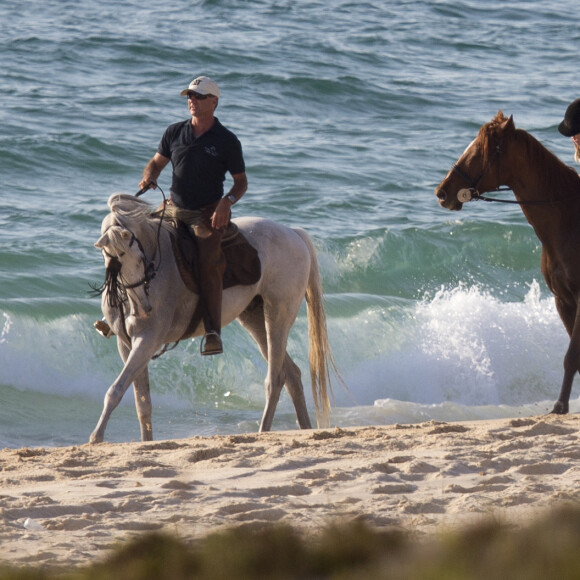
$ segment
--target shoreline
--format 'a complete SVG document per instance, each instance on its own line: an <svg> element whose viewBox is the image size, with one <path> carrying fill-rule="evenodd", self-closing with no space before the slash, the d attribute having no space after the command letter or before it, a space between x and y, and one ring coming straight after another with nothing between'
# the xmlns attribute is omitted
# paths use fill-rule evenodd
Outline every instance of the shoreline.
<svg viewBox="0 0 580 580"><path fill-rule="evenodd" d="M214 531L240 526L256 529L282 522L313 536L334 523L360 519L375 527L404 529L418 538L444 531L451 531L491 518L518 526L565 501L578 502L580 415L550 416L453 422L432 421L418 424L228 435L150 442L87 444L72 447L0 449L0 562L17 566L80 566L103 560L121 543L147 532L164 532L190 542Z"/></svg>

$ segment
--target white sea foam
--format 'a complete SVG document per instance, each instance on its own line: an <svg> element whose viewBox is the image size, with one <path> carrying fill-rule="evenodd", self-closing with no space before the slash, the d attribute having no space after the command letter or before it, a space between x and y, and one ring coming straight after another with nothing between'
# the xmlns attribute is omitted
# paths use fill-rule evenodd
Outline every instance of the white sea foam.
<svg viewBox="0 0 580 580"><path fill-rule="evenodd" d="M425 406L450 403L466 406L523 406L557 398L562 374L562 362L568 339L551 297L541 298L538 282L533 281L523 302L502 302L476 287L459 286L451 289L442 289L433 296L411 306L406 313L399 313L383 335L377 340L385 311L367 312L360 315L361 324L348 326L362 329L358 336L351 336L352 347L348 359L347 381L354 397L360 405L371 405L380 400L398 400ZM362 357L365 344L376 350L377 341L380 345L379 351L371 357ZM361 362L356 364L354 351L359 353Z"/></svg>

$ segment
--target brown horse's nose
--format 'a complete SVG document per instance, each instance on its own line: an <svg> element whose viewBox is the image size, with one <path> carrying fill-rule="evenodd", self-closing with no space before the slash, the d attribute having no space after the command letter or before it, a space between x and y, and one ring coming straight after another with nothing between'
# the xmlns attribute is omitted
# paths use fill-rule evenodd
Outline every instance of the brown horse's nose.
<svg viewBox="0 0 580 580"><path fill-rule="evenodd" d="M438 199L445 202L447 195L444 189L437 189L435 193Z"/></svg>

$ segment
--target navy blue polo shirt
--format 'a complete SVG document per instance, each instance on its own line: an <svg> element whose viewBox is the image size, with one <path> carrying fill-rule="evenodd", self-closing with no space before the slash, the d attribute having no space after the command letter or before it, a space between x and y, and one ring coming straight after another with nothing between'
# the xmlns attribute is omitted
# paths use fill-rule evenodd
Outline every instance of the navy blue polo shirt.
<svg viewBox="0 0 580 580"><path fill-rule="evenodd" d="M241 144L237 137L220 123L218 119L214 118L214 126L198 138L195 137L191 119L170 125L165 131L158 148L158 153L171 160L173 168L171 199L179 208L195 210L218 201L224 194L223 185L227 171L233 175L245 172L245 167Z"/></svg>

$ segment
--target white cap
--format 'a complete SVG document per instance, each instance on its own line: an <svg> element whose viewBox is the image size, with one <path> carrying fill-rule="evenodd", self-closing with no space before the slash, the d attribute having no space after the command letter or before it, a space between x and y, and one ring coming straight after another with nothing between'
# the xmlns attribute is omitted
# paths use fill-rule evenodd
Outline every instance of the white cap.
<svg viewBox="0 0 580 580"><path fill-rule="evenodd" d="M210 78L206 76L199 76L192 81L189 85L188 88L181 91L180 96L186 96L190 92L195 92L204 95L210 94L219 98L220 92L217 83Z"/></svg>

